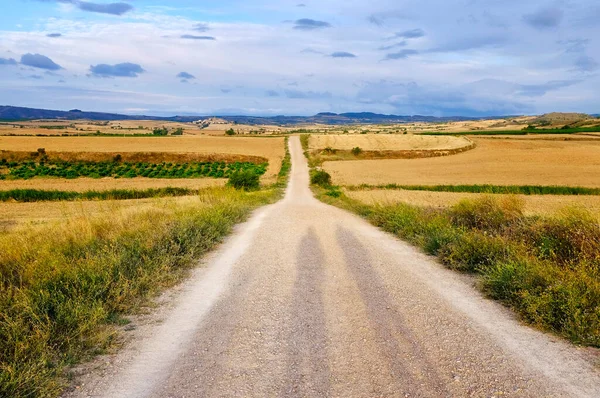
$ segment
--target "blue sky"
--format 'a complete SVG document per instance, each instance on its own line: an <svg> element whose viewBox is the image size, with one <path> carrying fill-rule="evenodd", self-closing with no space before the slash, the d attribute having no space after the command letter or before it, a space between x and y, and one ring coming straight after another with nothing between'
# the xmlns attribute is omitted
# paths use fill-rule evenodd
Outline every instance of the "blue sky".
<svg viewBox="0 0 600 398"><path fill-rule="evenodd" d="M4 2L0 20L0 105L168 115L195 114L309 115L319 112L345 112L366 111L407 115L468 116L531 114L559 111L600 113L600 3L596 0L521 1L513 0L323 0L269 1L119 0L17 0Z"/></svg>

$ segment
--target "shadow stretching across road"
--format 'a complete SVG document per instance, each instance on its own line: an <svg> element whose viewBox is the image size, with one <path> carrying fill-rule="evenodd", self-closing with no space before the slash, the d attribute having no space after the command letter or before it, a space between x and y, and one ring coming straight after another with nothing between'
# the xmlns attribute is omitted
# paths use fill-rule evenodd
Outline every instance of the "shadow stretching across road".
<svg viewBox="0 0 600 398"><path fill-rule="evenodd" d="M383 280L374 268L371 260L368 255L368 251L351 231L338 225L336 231L338 244L344 253L346 265L356 282L372 328L377 338L377 343L381 350L380 356L386 359L393 379L403 381L402 390L408 396L434 396L441 393L441 396L451 396L449 392L422 349L417 337L407 326L406 321L390 296Z"/></svg>
<svg viewBox="0 0 600 398"><path fill-rule="evenodd" d="M310 228L301 241L298 250L296 263L297 267L297 274L293 288L290 312L291 334L288 339L289 345L289 350L287 354L287 383L279 396L292 397L327 396L330 389L330 369L328 364L326 320L323 295L325 256L319 240L314 228Z"/></svg>

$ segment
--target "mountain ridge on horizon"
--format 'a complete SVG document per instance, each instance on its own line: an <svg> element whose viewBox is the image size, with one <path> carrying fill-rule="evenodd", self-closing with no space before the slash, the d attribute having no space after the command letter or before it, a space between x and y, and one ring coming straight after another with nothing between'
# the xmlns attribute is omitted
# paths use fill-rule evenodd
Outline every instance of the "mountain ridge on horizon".
<svg viewBox="0 0 600 398"><path fill-rule="evenodd" d="M218 115L164 116L130 115L106 112L91 112L75 109L66 111L10 106L0 106L0 120L9 121L48 119L67 120L87 119L99 121L116 120L156 120L188 122L214 117L242 124L257 125L266 124L289 125L314 124L367 124L390 123L459 121L490 119L499 119L514 116L467 117L463 116L441 117L419 115L397 115L381 114L370 112L347 112L343 113L321 112L311 116L288 116L284 115L272 116L259 116L237 115L222 116Z"/></svg>

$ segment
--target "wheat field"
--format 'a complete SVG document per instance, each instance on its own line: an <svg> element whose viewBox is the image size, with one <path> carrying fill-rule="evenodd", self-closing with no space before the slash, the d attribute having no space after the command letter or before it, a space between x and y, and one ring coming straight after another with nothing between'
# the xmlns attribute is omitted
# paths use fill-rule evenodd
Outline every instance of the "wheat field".
<svg viewBox="0 0 600 398"><path fill-rule="evenodd" d="M487 184L498 185L552 185L594 187L600 187L600 141L556 141L513 139L499 140L472 138L478 147L470 151L446 157L415 159L394 159L343 161L324 162L323 169L331 174L333 183L339 185L382 184L423 185Z"/></svg>

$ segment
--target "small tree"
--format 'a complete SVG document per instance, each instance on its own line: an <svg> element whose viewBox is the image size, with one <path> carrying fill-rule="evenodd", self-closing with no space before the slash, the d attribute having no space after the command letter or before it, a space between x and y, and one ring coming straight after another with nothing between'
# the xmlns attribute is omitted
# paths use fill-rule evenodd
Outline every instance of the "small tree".
<svg viewBox="0 0 600 398"><path fill-rule="evenodd" d="M318 185L323 187L327 187L331 185L331 178L330 174L322 170L318 170L311 173L311 184Z"/></svg>
<svg viewBox="0 0 600 398"><path fill-rule="evenodd" d="M155 128L153 131L153 135L158 136L167 136L168 134L168 129L164 127L162 128Z"/></svg>
<svg viewBox="0 0 600 398"><path fill-rule="evenodd" d="M246 190L246 191L259 189L260 183L260 176L252 170L243 170L232 173L229 178L228 185L233 187L239 190Z"/></svg>
<svg viewBox="0 0 600 398"><path fill-rule="evenodd" d="M354 147L351 151L354 156L356 156L360 155L363 151L360 147Z"/></svg>
<svg viewBox="0 0 600 398"><path fill-rule="evenodd" d="M174 136L181 136L185 133L184 132L183 128L180 127L176 129L172 134Z"/></svg>
<svg viewBox="0 0 600 398"><path fill-rule="evenodd" d="M228 129L225 133L226 135L231 136L235 135L236 134L233 128Z"/></svg>

